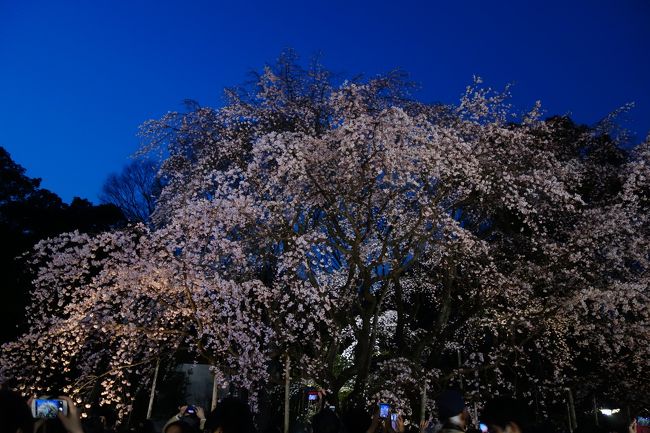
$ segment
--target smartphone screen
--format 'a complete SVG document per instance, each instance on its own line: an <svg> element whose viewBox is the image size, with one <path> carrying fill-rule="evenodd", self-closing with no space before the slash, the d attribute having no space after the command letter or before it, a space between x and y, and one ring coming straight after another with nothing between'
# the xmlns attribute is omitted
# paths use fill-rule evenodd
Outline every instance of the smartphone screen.
<svg viewBox="0 0 650 433"><path fill-rule="evenodd" d="M391 426L394 431L397 431L397 415L396 413L392 413L391 416Z"/></svg>
<svg viewBox="0 0 650 433"><path fill-rule="evenodd" d="M190 405L186 407L185 414L196 414L196 408L194 406Z"/></svg>
<svg viewBox="0 0 650 433"><path fill-rule="evenodd" d="M636 418L637 426L637 433L650 433L650 417L642 417L640 416Z"/></svg>
<svg viewBox="0 0 650 433"><path fill-rule="evenodd" d="M380 412L379 414L380 418L388 418L390 409L390 405L386 403L381 403L379 404Z"/></svg>
<svg viewBox="0 0 650 433"><path fill-rule="evenodd" d="M309 392L308 395L308 400L309 402L313 402L318 400L318 393L316 392Z"/></svg>
<svg viewBox="0 0 650 433"><path fill-rule="evenodd" d="M479 429L481 433L488 433L488 426L486 424L482 423L479 424Z"/></svg>
<svg viewBox="0 0 650 433"><path fill-rule="evenodd" d="M67 404L65 401L57 399L37 399L33 401L33 416L36 418L43 418L47 419L56 418L59 412L63 414L63 415L67 415Z"/></svg>

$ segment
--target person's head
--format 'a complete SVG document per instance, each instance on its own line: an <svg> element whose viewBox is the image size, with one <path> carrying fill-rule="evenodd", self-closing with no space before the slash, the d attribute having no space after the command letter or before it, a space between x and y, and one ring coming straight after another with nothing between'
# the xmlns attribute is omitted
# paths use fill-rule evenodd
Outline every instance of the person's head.
<svg viewBox="0 0 650 433"><path fill-rule="evenodd" d="M162 433L197 433L198 429L181 420L180 421L176 421L167 425Z"/></svg>
<svg viewBox="0 0 650 433"><path fill-rule="evenodd" d="M525 404L512 398L506 397L500 397L491 400L487 403L481 414L481 421L488 426L490 433L526 433L530 431L533 418L530 408Z"/></svg>
<svg viewBox="0 0 650 433"><path fill-rule="evenodd" d="M200 421L199 417L195 414L185 414L179 421L183 422L188 425L195 431L199 431L200 429Z"/></svg>
<svg viewBox="0 0 650 433"><path fill-rule="evenodd" d="M345 431L350 432L361 432L366 431L371 424L371 416L365 408L357 405L350 405L341 413L341 420Z"/></svg>
<svg viewBox="0 0 650 433"><path fill-rule="evenodd" d="M3 428L2 432L6 431L10 433L18 432L19 433L32 433L33 429L33 420L30 409L25 400L17 393L6 389L0 389L0 424Z"/></svg>
<svg viewBox="0 0 650 433"><path fill-rule="evenodd" d="M313 433L338 433L342 431L342 426L341 422L335 412L328 408L325 408L318 413L312 417L312 425Z"/></svg>
<svg viewBox="0 0 650 433"><path fill-rule="evenodd" d="M155 427L152 421L147 419L142 421L138 423L138 430L136 430L140 433L155 433Z"/></svg>
<svg viewBox="0 0 650 433"><path fill-rule="evenodd" d="M36 432L39 433L47 432L48 433L67 433L67 431L60 419L57 418L53 419L47 419L37 428Z"/></svg>
<svg viewBox="0 0 650 433"><path fill-rule="evenodd" d="M254 433L254 427L252 414L248 405L237 398L232 397L228 397L219 402L216 407L207 417L204 428L207 433Z"/></svg>
<svg viewBox="0 0 650 433"><path fill-rule="evenodd" d="M465 403L461 393L455 390L446 390L437 399L437 407L440 421L444 423L450 422L463 427L467 426L468 416L465 406Z"/></svg>
<svg viewBox="0 0 650 433"><path fill-rule="evenodd" d="M104 425L100 418L96 416L92 416L82 420L82 426L85 433L104 433Z"/></svg>

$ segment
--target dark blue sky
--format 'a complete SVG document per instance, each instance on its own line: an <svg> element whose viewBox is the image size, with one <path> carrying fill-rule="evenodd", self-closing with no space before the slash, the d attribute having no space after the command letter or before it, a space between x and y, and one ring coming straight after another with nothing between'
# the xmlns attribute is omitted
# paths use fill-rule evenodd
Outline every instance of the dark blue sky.
<svg viewBox="0 0 650 433"><path fill-rule="evenodd" d="M43 185L69 201L74 195L96 200L105 176L120 169L138 147L137 128L145 120L179 108L186 97L197 100L203 105L221 105L221 88L246 81L248 72L274 60L284 48L293 47L305 58L321 50L326 67L351 76L361 72L370 76L400 67L423 87L418 96L425 101L455 102L475 73L483 77L486 84L497 87L513 81L514 102L523 109L539 98L549 114L571 114L580 122L592 123L626 102L635 101L638 106L629 116L628 126L642 137L650 130L650 2L646 0L532 1L331 1L305 0L292 2L200 1L63 1L0 0L0 146L6 147L17 162L26 167L30 176L43 178Z"/></svg>

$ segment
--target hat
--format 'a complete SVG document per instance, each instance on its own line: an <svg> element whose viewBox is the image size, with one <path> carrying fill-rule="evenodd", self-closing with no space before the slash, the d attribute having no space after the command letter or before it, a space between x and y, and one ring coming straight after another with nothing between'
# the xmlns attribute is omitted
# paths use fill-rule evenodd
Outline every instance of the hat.
<svg viewBox="0 0 650 433"><path fill-rule="evenodd" d="M437 403L439 418L443 421L458 415L464 411L465 405L462 395L457 390L446 390L437 398Z"/></svg>

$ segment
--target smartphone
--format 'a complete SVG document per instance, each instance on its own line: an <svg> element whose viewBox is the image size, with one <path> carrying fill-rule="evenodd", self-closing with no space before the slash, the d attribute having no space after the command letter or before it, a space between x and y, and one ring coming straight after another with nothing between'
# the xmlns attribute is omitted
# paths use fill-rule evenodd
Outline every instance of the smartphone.
<svg viewBox="0 0 650 433"><path fill-rule="evenodd" d="M487 425L483 423L479 423L479 429L481 433L488 433L488 427Z"/></svg>
<svg viewBox="0 0 650 433"><path fill-rule="evenodd" d="M318 391L309 391L307 396L308 402L316 402L318 399Z"/></svg>
<svg viewBox="0 0 650 433"><path fill-rule="evenodd" d="M379 403L379 417L385 419L389 417L390 407L391 406L387 403Z"/></svg>
<svg viewBox="0 0 650 433"><path fill-rule="evenodd" d="M32 416L35 418L49 419L56 418L58 413L60 413L67 417L68 411L67 401L59 399L34 399L31 406Z"/></svg>
<svg viewBox="0 0 650 433"><path fill-rule="evenodd" d="M636 426L637 433L650 433L650 417L644 417L638 416L639 417L636 417L637 428Z"/></svg>
<svg viewBox="0 0 650 433"><path fill-rule="evenodd" d="M330 410L334 412L336 411L336 406L332 405L330 405L328 406L329 410Z"/></svg>
<svg viewBox="0 0 650 433"><path fill-rule="evenodd" d="M186 408L185 413L183 414L188 415L195 415L196 413L196 407L191 405L188 405Z"/></svg>
<svg viewBox="0 0 650 433"><path fill-rule="evenodd" d="M397 431L397 422L398 414L396 413L392 413L391 416L391 426L393 430L393 431Z"/></svg>

